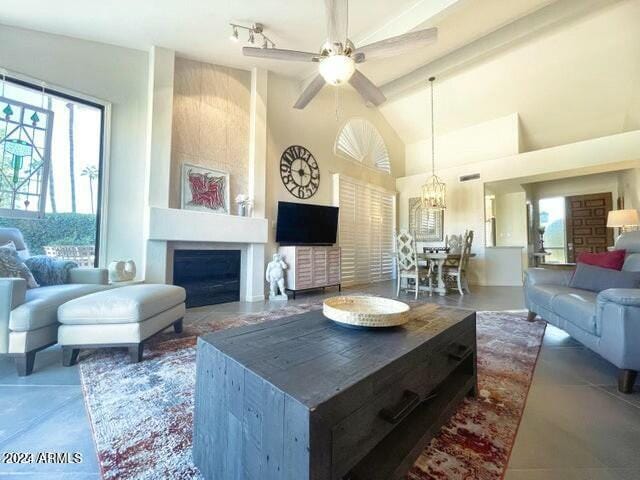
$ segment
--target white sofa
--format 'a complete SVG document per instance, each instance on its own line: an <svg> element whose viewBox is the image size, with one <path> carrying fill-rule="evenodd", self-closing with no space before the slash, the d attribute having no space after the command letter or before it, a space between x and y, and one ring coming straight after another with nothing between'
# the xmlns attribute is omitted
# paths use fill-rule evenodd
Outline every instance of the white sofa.
<svg viewBox="0 0 640 480"><path fill-rule="evenodd" d="M107 269L91 268L77 268L70 270L69 283L65 284L28 289L24 279L16 278L0 278L0 354L8 354L15 358L18 374L22 376L29 375L33 370L36 352L56 343L58 331L57 311L59 306L73 299L110 288L108 281L108 273ZM29 258L29 252L20 230L13 228L0 228L0 246L12 241L22 259Z"/></svg>

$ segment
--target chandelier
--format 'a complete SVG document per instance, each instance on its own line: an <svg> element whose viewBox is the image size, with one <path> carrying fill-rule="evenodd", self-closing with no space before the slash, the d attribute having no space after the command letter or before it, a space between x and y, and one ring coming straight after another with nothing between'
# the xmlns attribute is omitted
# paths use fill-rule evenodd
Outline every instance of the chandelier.
<svg viewBox="0 0 640 480"><path fill-rule="evenodd" d="M429 78L430 86L431 108L431 145L432 171L430 176L422 187L422 205L424 209L439 210L446 210L446 186L435 173L435 157L434 112L434 100L433 85L435 77Z"/></svg>

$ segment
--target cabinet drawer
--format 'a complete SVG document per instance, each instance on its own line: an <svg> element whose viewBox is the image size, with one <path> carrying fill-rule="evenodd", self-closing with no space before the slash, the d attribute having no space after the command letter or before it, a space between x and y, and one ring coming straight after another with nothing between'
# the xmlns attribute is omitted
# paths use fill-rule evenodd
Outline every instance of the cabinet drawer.
<svg viewBox="0 0 640 480"><path fill-rule="evenodd" d="M433 380L437 384L441 382L459 365L469 352L475 350L475 331L469 331L464 333L451 342L440 348L436 349L431 357L431 364L434 374Z"/></svg>
<svg viewBox="0 0 640 480"><path fill-rule="evenodd" d="M363 399L362 406L336 424L332 429L332 466L334 479L340 479L353 467L406 417L418 406L433 399L437 394L437 386L474 351L474 335L466 333L432 351L425 354L421 363L399 375L398 379L392 383L382 382L371 397Z"/></svg>
<svg viewBox="0 0 640 480"><path fill-rule="evenodd" d="M313 284L313 250L309 247L296 247L295 260L295 285L291 288L300 289L312 288Z"/></svg>

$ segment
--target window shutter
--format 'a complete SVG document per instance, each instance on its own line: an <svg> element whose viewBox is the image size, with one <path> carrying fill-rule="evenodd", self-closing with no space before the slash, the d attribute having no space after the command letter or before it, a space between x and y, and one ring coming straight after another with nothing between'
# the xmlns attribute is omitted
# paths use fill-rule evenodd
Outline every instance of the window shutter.
<svg viewBox="0 0 640 480"><path fill-rule="evenodd" d="M340 209L339 234L339 242L341 249L342 284L346 286L363 284L391 279L393 275L393 260L395 213L395 195L373 186L356 182L340 175L339 184L338 202Z"/></svg>

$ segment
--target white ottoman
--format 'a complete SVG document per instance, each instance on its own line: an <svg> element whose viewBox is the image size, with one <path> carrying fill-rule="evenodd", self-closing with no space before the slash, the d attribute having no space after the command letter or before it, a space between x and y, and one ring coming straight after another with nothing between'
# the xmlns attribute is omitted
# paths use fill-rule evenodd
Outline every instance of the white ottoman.
<svg viewBox="0 0 640 480"><path fill-rule="evenodd" d="M157 284L141 284L122 287L91 294L70 301L58 307L58 320L61 324L58 330L58 342L63 348L63 365L70 366L76 362L81 348L128 347L132 363L142 361L143 351L143 342L173 324L176 333L182 332L182 321L185 311L185 290L181 287Z"/></svg>

